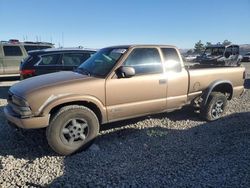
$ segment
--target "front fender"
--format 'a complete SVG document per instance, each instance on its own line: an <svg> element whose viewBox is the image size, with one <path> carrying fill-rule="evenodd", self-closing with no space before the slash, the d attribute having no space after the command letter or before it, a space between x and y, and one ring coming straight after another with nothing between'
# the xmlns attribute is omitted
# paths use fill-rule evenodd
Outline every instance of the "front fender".
<svg viewBox="0 0 250 188"><path fill-rule="evenodd" d="M103 122L107 122L107 118L106 109L104 105L98 98L88 95L75 95L69 94L71 95L51 95L39 109L39 114L45 115L49 114L51 110L55 107L68 103L81 102L90 102L96 105L99 109L101 113Z"/></svg>

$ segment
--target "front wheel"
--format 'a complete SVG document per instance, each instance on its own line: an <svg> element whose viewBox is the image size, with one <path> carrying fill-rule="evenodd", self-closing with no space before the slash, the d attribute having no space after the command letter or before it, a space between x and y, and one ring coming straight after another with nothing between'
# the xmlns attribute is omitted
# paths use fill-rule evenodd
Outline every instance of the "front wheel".
<svg viewBox="0 0 250 188"><path fill-rule="evenodd" d="M201 109L201 114L200 114L202 118L206 119L208 121L213 121L218 119L222 117L225 113L227 105L227 98L223 93L217 92L212 92L208 99L207 104L203 107Z"/></svg>
<svg viewBox="0 0 250 188"><path fill-rule="evenodd" d="M60 109L54 116L51 121L49 126L47 127L46 134L48 143L54 151L62 155L69 155L77 151L78 149L86 147L90 145L99 133L99 122L94 112L88 108L83 106L74 105L70 105L72 106L67 106Z"/></svg>

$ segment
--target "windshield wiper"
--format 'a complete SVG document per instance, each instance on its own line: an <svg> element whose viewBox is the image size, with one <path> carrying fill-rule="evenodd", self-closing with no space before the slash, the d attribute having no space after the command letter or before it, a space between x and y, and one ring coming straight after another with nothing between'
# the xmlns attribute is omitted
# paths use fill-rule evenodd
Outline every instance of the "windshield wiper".
<svg viewBox="0 0 250 188"><path fill-rule="evenodd" d="M78 68L77 67L76 72L79 72L86 75L90 77L91 76L91 72L86 69L82 68Z"/></svg>

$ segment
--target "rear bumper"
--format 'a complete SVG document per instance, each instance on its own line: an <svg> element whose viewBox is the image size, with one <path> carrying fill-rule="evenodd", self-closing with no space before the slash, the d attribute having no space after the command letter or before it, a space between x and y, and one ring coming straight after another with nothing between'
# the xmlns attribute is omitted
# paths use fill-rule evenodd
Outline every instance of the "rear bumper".
<svg viewBox="0 0 250 188"><path fill-rule="evenodd" d="M26 118L23 119L17 116L8 105L4 109L4 113L8 121L9 121L14 124L18 127L25 129L35 129L47 127L49 124L49 120L50 116L49 115L40 117L36 117Z"/></svg>

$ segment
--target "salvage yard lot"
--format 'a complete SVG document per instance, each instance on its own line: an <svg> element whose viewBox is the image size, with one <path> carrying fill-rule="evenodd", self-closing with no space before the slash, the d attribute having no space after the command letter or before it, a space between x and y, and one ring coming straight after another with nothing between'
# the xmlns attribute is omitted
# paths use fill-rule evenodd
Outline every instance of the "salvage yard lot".
<svg viewBox="0 0 250 188"><path fill-rule="evenodd" d="M175 186L196 187L206 186L217 187L250 187L250 89L250 82L247 78L245 85L248 89L242 97L232 100L229 104L227 116L217 121L208 123L202 120L188 108L173 112L167 113L104 125L100 134L95 143L89 150L67 157L58 156L51 150L46 141L44 130L31 130L19 131L9 127L6 122L3 113L3 108L6 104L7 89L17 80L6 80L0 83L0 187L32 186L37 187L41 186L62 187L90 186L133 187L144 186L153 187L166 186L171 187ZM250 75L250 64L245 64Z"/></svg>

